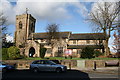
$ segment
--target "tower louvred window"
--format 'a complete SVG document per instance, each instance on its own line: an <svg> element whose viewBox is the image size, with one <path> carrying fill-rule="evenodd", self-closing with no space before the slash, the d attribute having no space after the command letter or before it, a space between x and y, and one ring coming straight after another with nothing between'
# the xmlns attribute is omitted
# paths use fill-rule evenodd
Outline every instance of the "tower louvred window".
<svg viewBox="0 0 120 80"><path fill-rule="evenodd" d="M22 29L22 22L20 20L19 25L19 29Z"/></svg>

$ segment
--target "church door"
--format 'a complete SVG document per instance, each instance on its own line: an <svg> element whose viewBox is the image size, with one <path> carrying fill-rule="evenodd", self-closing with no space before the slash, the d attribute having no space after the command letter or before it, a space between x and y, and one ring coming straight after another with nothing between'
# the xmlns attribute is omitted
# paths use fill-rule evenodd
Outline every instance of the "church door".
<svg viewBox="0 0 120 80"><path fill-rule="evenodd" d="M32 46L29 50L29 57L33 57L34 53L35 55L35 50Z"/></svg>

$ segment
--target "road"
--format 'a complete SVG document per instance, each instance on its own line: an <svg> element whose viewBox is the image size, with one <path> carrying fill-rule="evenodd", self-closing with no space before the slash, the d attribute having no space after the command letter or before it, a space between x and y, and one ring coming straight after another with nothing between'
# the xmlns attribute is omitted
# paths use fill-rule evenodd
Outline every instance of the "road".
<svg viewBox="0 0 120 80"><path fill-rule="evenodd" d="M97 80L95 79L100 80L118 80L118 75L116 74L109 74L95 73L86 73L81 71L75 70L68 70L67 72L63 73L49 72L44 72L34 73L28 70L17 70L15 71L6 73L2 75L2 80L45 80L43 79L47 80L45 79L52 80L69 80L67 79L72 80Z"/></svg>

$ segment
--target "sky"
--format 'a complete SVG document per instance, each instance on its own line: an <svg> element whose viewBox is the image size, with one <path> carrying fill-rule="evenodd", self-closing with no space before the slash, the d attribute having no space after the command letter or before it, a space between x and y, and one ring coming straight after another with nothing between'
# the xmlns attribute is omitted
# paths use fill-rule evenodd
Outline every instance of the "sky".
<svg viewBox="0 0 120 80"><path fill-rule="evenodd" d="M86 20L88 16L88 12L92 11L93 7L95 7L96 2L95 2L96 0L77 0L57 0L59 1L53 0L39 0L41 1L35 0L1 0L0 7L0 11L2 11L7 18L7 22L8 26L6 27L8 28L7 32L12 34L10 35L8 35L7 39L9 40L13 40L14 36L15 28L15 16L18 15L24 14L26 12L26 8L28 8L28 13L31 14L36 19L35 30L36 33L42 32L46 32L46 28L48 24L50 24L55 23L59 25L60 32L61 31L71 31L73 33L91 33L93 32L92 27L92 25L86 21ZM111 37L109 41L109 46L111 47L113 43L113 37ZM118 0L106 0L109 1L120 1Z"/></svg>

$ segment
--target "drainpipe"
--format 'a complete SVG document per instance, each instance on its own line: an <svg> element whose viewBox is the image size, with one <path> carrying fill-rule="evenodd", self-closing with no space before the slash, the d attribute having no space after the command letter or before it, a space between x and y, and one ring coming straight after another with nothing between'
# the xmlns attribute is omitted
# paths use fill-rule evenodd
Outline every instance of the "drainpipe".
<svg viewBox="0 0 120 80"><path fill-rule="evenodd" d="M27 26L28 26L27 21L28 23L28 15L27 13L26 23L26 38L27 40L28 34L27 36L27 31L28 27ZM26 42L26 40L24 41Z"/></svg>

